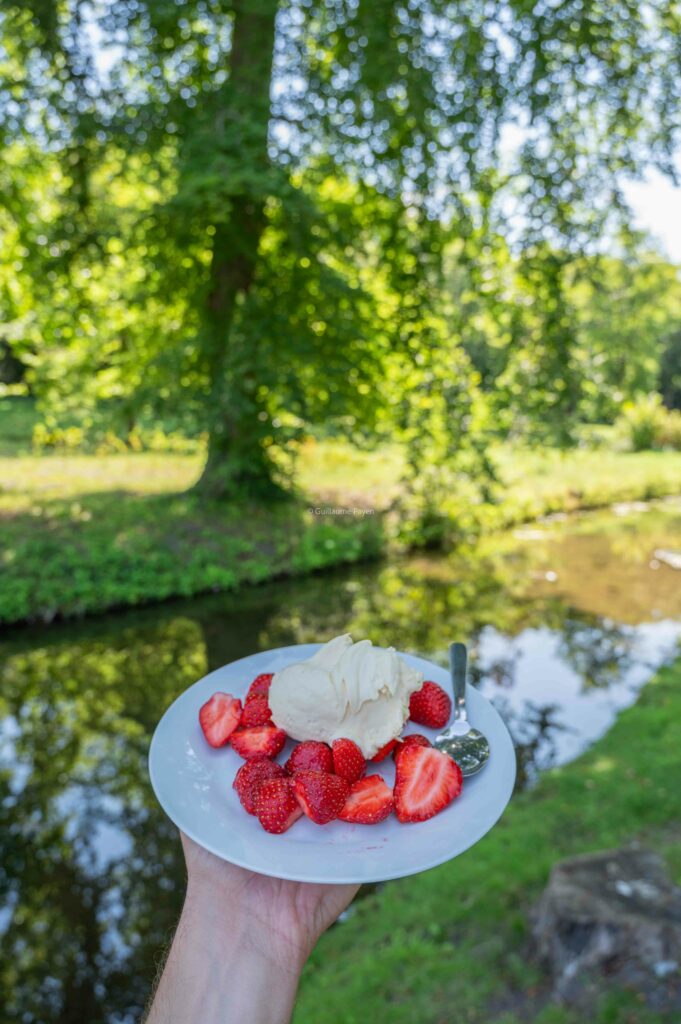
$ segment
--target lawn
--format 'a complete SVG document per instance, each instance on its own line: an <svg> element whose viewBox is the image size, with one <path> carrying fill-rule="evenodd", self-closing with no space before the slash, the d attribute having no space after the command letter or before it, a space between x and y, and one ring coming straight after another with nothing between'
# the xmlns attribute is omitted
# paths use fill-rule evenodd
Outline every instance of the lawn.
<svg viewBox="0 0 681 1024"><path fill-rule="evenodd" d="M660 672L644 689L636 705L624 712L610 732L579 760L545 775L535 789L515 797L502 820L479 845L448 864L415 877L391 883L355 903L349 917L321 939L303 979L294 1024L430 1024L448 1024L451 1020L471 1024L583 1024L583 1016L552 1004L543 969L533 956L528 925L530 911L546 882L553 863L566 856L615 847L636 839L664 854L674 879L681 883L681 825L679 821L678 779L681 775L681 659ZM589 1017L592 1024L657 1024L678 1019L646 1011L630 992L604 992L602 1004Z"/></svg>
<svg viewBox="0 0 681 1024"><path fill-rule="evenodd" d="M381 515L399 494L403 461L398 447L390 446L374 452L360 451L341 441L308 441L300 448L296 481L297 495L290 501L267 507L214 504L200 499L189 490L201 471L202 451L186 454L153 451L134 453L41 452L31 449L32 408L23 400L0 401L0 622L52 618L211 590L226 589L280 575L305 573L346 561L375 557L394 543L400 520ZM681 454L671 452L621 453L587 450L567 452L533 451L505 446L495 451L504 495L487 517L490 526L503 527L551 513L681 492ZM330 514L339 508L353 510L351 515Z"/></svg>

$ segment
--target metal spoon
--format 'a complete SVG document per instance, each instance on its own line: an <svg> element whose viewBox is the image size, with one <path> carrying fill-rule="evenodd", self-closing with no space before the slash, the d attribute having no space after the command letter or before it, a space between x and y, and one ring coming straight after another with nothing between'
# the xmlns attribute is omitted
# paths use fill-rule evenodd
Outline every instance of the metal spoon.
<svg viewBox="0 0 681 1024"><path fill-rule="evenodd" d="M436 737L433 745L454 759L461 769L463 776L470 776L478 772L486 763L490 754L489 743L485 736L468 723L465 701L467 654L466 646L462 643L451 643L449 651L450 670L454 696L454 721L443 733Z"/></svg>

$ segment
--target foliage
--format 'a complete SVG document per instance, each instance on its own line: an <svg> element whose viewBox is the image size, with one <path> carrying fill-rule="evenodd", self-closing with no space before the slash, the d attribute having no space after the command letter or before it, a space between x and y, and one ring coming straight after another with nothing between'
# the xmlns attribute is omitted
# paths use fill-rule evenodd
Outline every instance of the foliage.
<svg viewBox="0 0 681 1024"><path fill-rule="evenodd" d="M669 367L667 389L672 386L674 351L670 337L681 316L681 285L678 269L632 241L619 257L594 254L561 255L547 248L532 260L514 255L503 239L497 239L493 248L465 273L454 256L448 279L458 301L466 307L461 336L489 400L496 431L537 441L575 441L583 423L612 423L626 403L665 385L659 375L664 359ZM555 362L548 361L543 347L547 330L556 332ZM562 425L553 412L560 409Z"/></svg>
<svg viewBox="0 0 681 1024"><path fill-rule="evenodd" d="M428 489L449 493L461 477L485 481L484 420L476 395L480 381L469 365L476 330L450 300L441 278L453 246L486 326L504 307L491 370L513 401L508 411L551 438L565 441L589 376L582 365L570 302L571 266L624 218L619 176L650 163L670 172L679 81L677 66L678 4L655 0L642 8L628 0L529 5L423 0L351 5L303 0L240 3L152 0L65 4L55 0L5 1L0 26L6 86L0 106L2 223L9 258L0 269L3 339L26 368L25 381L44 402L48 435L63 427L122 437L151 429L159 415L191 435L211 434L205 484L211 493L252 492L287 477L291 442L304 427L330 420L347 435L404 429L413 443L411 463L429 471ZM518 300L505 301L506 267L494 282L483 278L507 246ZM441 408L430 408L435 379L446 386ZM503 140L514 129L521 139L512 159ZM414 499L427 521L433 516L416 486Z"/></svg>
<svg viewBox="0 0 681 1024"><path fill-rule="evenodd" d="M3 589L0 598L0 622L30 618L50 621L57 615L71 615L214 590L229 590L245 583L255 583L280 575L306 573L341 563L376 556L382 547L379 517L317 518L293 503L274 510L216 506L197 497L115 498L105 495L77 502L52 502L27 519L21 516L2 522Z"/></svg>
<svg viewBox="0 0 681 1024"><path fill-rule="evenodd" d="M659 394L652 393L636 400L625 404L618 425L619 430L627 439L632 450L637 452L658 448L668 448L681 451L681 412L677 410L670 410L665 407Z"/></svg>
<svg viewBox="0 0 681 1024"><path fill-rule="evenodd" d="M88 613L213 590L226 590L283 575L297 575L382 554L396 544L422 544L433 538L423 534L424 518L413 516L410 491L404 494L405 453L398 445L366 454L336 441L305 445L298 458L295 481L299 494L292 502L264 506L209 502L184 492L200 473L201 453L82 454L0 457L0 554L3 584L0 590L0 622ZM672 452L636 453L529 451L508 446L489 450L504 488L504 500L477 520L453 518L472 494L466 476L453 481L454 490L437 509L438 541L470 537L477 532L533 519L546 514L680 492L681 457ZM30 431L31 409L25 400L12 400L9 418L16 444L20 444L18 411ZM433 506L434 491L424 494ZM0 403L0 424L4 415L5 403Z"/></svg>
<svg viewBox="0 0 681 1024"><path fill-rule="evenodd" d="M583 263L573 274L572 292L576 315L577 357L583 382L583 394L579 416L588 422L613 422L624 404L657 389L659 369L672 332L681 319L681 284L678 268L664 262L653 253L640 253L619 259L603 257Z"/></svg>
<svg viewBox="0 0 681 1024"><path fill-rule="evenodd" d="M659 369L658 389L662 395L666 406L671 409L681 409L681 330L675 330L668 338L662 353Z"/></svg>

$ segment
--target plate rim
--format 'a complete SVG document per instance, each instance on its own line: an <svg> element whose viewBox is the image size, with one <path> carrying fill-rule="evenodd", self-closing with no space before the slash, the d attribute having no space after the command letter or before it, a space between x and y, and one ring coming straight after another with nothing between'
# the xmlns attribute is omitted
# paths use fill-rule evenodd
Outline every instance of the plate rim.
<svg viewBox="0 0 681 1024"><path fill-rule="evenodd" d="M431 870L460 856L481 840L494 828L505 812L512 798L517 772L517 760L514 743L508 727L499 712L489 700L474 687L469 688L476 693L478 698L490 706L499 719L508 740L511 754L511 765L507 777L505 798L492 822L480 830L472 832L470 840L454 854L436 855L433 860L408 871L387 871L369 879L350 874L330 879L325 875L316 876L309 873L302 877L297 873L278 868L266 872L257 870L243 860L235 856L228 857L212 843L196 835L195 830L180 826L171 813L160 793L154 771L154 750L160 741L158 737L163 723L175 705L195 688L228 667L236 666L257 656L276 655L305 648L311 652L322 647L323 643L296 644L257 651L221 665L207 673L182 691L167 707L156 725L150 741L148 755L148 771L153 792L164 813L177 829L182 832L204 849L220 859L251 872L287 881L315 884L373 884L405 878ZM447 670L419 654L415 654L396 649L398 655L416 659L429 665L441 672Z"/></svg>

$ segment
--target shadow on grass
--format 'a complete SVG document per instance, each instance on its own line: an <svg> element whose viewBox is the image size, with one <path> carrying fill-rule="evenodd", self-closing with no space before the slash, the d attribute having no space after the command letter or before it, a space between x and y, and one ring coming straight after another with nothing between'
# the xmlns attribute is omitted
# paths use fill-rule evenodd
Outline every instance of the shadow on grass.
<svg viewBox="0 0 681 1024"><path fill-rule="evenodd" d="M206 501L191 491L175 495L131 496L122 490L82 495L74 500L49 500L30 512L0 519L3 585L0 594L0 623L32 619L49 621L58 616L77 615L132 604L225 589L287 575L296 575L379 555L383 545L383 522L379 516L317 516L297 498L267 506L242 503L224 504Z"/></svg>

